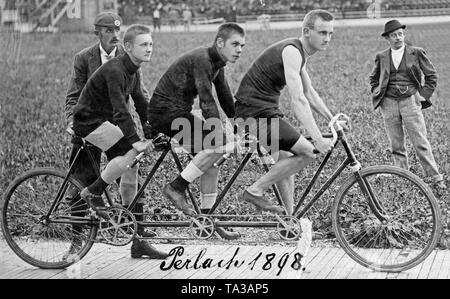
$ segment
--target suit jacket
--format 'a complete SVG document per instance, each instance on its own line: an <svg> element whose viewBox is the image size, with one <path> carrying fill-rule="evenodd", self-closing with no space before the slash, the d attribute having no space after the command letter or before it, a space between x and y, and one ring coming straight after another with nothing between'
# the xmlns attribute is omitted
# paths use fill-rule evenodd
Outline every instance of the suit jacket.
<svg viewBox="0 0 450 299"><path fill-rule="evenodd" d="M74 69L70 80L65 103L65 115L68 122L72 122L73 116L73 110L77 103L82 90L84 87L87 81L96 70L102 65L100 53L99 43L82 50L75 55L74 62ZM150 99L150 94L142 82L142 73L140 73L142 91L148 103ZM116 51L116 57L125 53L123 47L119 44ZM133 111L129 110L131 114L134 115ZM138 72L141 72L140 68Z"/></svg>
<svg viewBox="0 0 450 299"><path fill-rule="evenodd" d="M418 90L420 95L424 97L426 101L422 102L422 109L429 108L432 104L430 99L437 85L437 73L433 65L426 55L426 54L423 48L406 45L405 48L405 60L408 74L412 82ZM377 53L376 55L374 68L369 78L371 87L372 97L374 109L376 109L380 104L385 95L388 84L390 73L391 52L389 47L388 49Z"/></svg>

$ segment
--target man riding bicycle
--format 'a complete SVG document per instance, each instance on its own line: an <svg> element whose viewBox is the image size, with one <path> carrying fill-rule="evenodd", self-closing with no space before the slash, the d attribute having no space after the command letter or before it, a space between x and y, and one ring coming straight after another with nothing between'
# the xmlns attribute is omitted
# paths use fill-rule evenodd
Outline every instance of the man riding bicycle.
<svg viewBox="0 0 450 299"><path fill-rule="evenodd" d="M311 111L311 107L329 122L332 118L332 114L314 88L305 67L308 58L318 51L322 51L327 48L332 37L334 18L332 14L324 10L312 10L305 17L303 23L302 34L300 38L289 38L271 45L258 56L244 76L235 95L236 101L235 105L236 117L246 121L250 118L256 119L255 124L258 128L248 128L252 131L257 129L259 141L263 138L271 145L272 152L278 151L278 161L271 167L270 171L246 189L242 195L242 199L253 204L259 208L281 214L285 211L281 208L263 197L264 191L276 183L279 189L288 214L291 215L293 211L294 179L293 175L305 167L315 158L314 149L324 154L332 149L331 140L323 138ZM311 136L312 142L307 141L284 117L279 108L280 92L286 85L289 92L291 105L295 116L303 125Z"/></svg>
<svg viewBox="0 0 450 299"><path fill-rule="evenodd" d="M90 77L81 93L79 100L74 110L74 118L73 129L76 134L105 152L109 162L99 177L91 184L82 190L80 196L101 218L110 219L101 195L109 184L113 183L117 178L121 177L121 184L136 184L137 178L137 167L129 168L139 152L150 151L154 148L151 141L141 140L137 133L133 120L128 108L129 95L133 98L141 122L144 127L147 121L147 102L142 91L139 68L142 63L150 61L152 52L153 43L149 27L142 25L132 25L126 30L123 40L126 54L111 60L103 65ZM154 259L165 258L169 255L152 248L151 252L147 255ZM136 186L129 196L132 200L136 193Z"/></svg>
<svg viewBox="0 0 450 299"><path fill-rule="evenodd" d="M177 134L184 136L179 141L186 150L196 155L193 159L176 179L164 187L163 193L167 196L176 207L188 215L194 215L194 210L186 203L185 192L189 184L193 182L196 178L201 177L200 187L201 191L201 209L204 214L213 206L217 196L218 173L219 169L212 166L224 153L220 150L216 151L227 144L223 135L219 112L213 94L212 84L214 84L220 105L228 117L234 117L234 102L233 97L225 77L224 68L227 62L235 63L240 56L245 40L245 32L240 26L234 23L225 23L220 26L213 45L209 47L201 47L186 53L175 61L164 74L158 83L149 104L149 120L152 128L169 136L177 138ZM195 97L198 95L204 121L191 113ZM221 228L217 228L218 234L227 239L233 239L239 236ZM206 140L208 136L213 135L219 133L211 143ZM211 122L216 124L214 131L206 125Z"/></svg>

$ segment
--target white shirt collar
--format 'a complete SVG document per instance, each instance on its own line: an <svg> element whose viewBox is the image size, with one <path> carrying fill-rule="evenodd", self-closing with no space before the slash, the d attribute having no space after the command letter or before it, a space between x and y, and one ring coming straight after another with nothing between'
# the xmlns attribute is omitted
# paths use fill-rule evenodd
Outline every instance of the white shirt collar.
<svg viewBox="0 0 450 299"><path fill-rule="evenodd" d="M396 50L391 48L391 55L392 59L395 69L398 69L399 66L403 57L405 46L404 44L402 47Z"/></svg>
<svg viewBox="0 0 450 299"><path fill-rule="evenodd" d="M403 54L405 47L405 45L402 46L402 47L396 50L391 48L391 50L393 54L397 54L398 55Z"/></svg>
<svg viewBox="0 0 450 299"><path fill-rule="evenodd" d="M107 54L107 53L103 48L100 42L99 46L101 59L103 65L107 60L108 62L108 58L113 58L117 55L115 55L117 48L116 46L113 50L112 50L110 54Z"/></svg>

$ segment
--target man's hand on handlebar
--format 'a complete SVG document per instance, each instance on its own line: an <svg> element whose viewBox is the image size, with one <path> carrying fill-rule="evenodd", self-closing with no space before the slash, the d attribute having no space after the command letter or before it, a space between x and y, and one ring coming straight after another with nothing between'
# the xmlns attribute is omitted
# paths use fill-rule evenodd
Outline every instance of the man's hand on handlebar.
<svg viewBox="0 0 450 299"><path fill-rule="evenodd" d="M315 148L319 153L323 154L327 153L332 150L333 145L333 141L332 139L320 137L318 140L315 140L312 142Z"/></svg>
<svg viewBox="0 0 450 299"><path fill-rule="evenodd" d="M345 133L346 132L350 131L351 127L351 119L346 115L342 113L338 113L332 118L329 124L329 126L334 136L336 134L336 130L338 130L343 129ZM339 119L342 118L344 119Z"/></svg>
<svg viewBox="0 0 450 299"><path fill-rule="evenodd" d="M319 153L323 154L331 151L338 138L337 130L341 130L348 131L351 129L350 118L346 115L342 113L339 113L332 118L329 124L333 137L331 140L326 138L320 137L316 140L312 141L315 148L313 153ZM339 120L339 118L344 118L343 120Z"/></svg>
<svg viewBox="0 0 450 299"><path fill-rule="evenodd" d="M154 146L152 140L142 140L132 144L133 147L137 152L142 153L140 152L145 152L148 154L152 151L153 151L155 147Z"/></svg>
<svg viewBox="0 0 450 299"><path fill-rule="evenodd" d="M338 120L336 123L336 124L339 128L340 125L344 131L345 132L349 132L351 129L351 125L350 120Z"/></svg>

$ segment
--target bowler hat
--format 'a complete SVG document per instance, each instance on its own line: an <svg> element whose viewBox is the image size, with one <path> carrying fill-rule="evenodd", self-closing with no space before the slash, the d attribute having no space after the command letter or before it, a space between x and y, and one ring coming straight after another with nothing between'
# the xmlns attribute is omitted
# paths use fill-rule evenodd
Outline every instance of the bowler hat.
<svg viewBox="0 0 450 299"><path fill-rule="evenodd" d="M108 27L120 27L122 24L122 20L120 16L115 13L111 12L101 12L96 16L94 20L94 24L95 26Z"/></svg>
<svg viewBox="0 0 450 299"><path fill-rule="evenodd" d="M395 20L388 21L385 25L384 32L380 35L383 36L383 37L396 30L401 28L404 29L406 28L406 25L402 25L399 21L394 19Z"/></svg>

